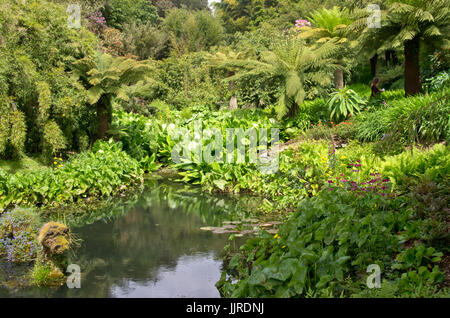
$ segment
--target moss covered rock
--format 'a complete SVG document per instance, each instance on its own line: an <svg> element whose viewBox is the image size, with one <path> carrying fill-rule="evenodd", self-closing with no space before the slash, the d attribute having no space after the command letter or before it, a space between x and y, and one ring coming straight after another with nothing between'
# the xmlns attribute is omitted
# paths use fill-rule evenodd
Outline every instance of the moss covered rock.
<svg viewBox="0 0 450 318"><path fill-rule="evenodd" d="M60 223L54 222L47 222L41 229L38 236L38 242L42 245L44 254L48 258L52 258L52 255L59 255L69 250L70 246L70 231L68 227Z"/></svg>

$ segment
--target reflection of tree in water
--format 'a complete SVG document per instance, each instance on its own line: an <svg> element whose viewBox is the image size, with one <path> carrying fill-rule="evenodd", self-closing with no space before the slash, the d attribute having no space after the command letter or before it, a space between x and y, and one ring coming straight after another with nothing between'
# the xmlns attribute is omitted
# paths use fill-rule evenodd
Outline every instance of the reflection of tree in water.
<svg viewBox="0 0 450 318"><path fill-rule="evenodd" d="M81 266L83 273L82 281L83 287L79 290L68 290L62 287L57 294L63 293L67 296L78 296L101 297L110 296L111 287L115 285L123 287L129 280L141 282L156 281L161 266L167 269L174 269L179 258L185 255L214 252L215 256L220 258L220 253L227 241L227 235L217 235L199 230L202 226L211 225L220 225L222 221L244 217L243 210L238 200L224 197L215 197L203 194L191 188L163 183L158 183L151 186L124 216L119 208L117 218L107 213L109 222L103 222L99 221L76 230L77 234L83 239L82 246L78 249L73 261Z"/></svg>

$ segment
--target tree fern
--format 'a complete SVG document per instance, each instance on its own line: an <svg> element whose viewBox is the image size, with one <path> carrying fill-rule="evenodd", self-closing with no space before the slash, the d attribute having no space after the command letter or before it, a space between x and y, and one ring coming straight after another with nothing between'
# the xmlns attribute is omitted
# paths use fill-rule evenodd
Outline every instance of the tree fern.
<svg viewBox="0 0 450 318"><path fill-rule="evenodd" d="M330 74L336 69L342 67L334 63L332 57L340 48L333 42L329 42L320 46L312 47L307 46L298 36L285 38L273 51L263 51L259 59L227 59L221 66L236 69L236 74L228 78L228 80L236 80L253 77L262 77L270 79L276 79L280 84L279 90L280 94L276 108L278 117L281 118L288 114L292 116L296 113L306 97L311 97L332 82Z"/></svg>
<svg viewBox="0 0 450 318"><path fill-rule="evenodd" d="M97 53L95 58L86 57L73 63L73 70L75 75L83 82L87 89L87 94L88 100L91 105L97 104L97 114L99 122L98 137L104 138L109 127L111 119L111 111L112 99L115 98L122 100L127 101L129 97L127 93L129 86L136 83L141 80L145 79L146 75L153 69L149 61L137 61L122 57L113 57L108 54Z"/></svg>
<svg viewBox="0 0 450 318"><path fill-rule="evenodd" d="M307 39L312 39L318 44L329 42L333 42L334 45L338 45L340 49L334 57L336 64L345 65L344 61L344 57L350 57L352 53L350 49L357 44L347 37L348 27L352 21L349 12L345 9L341 9L337 7L333 7L332 9L323 8L315 11L311 14L310 19L312 23L311 27L307 26L300 28L300 37ZM335 88L343 88L344 83L343 78L343 68L339 68L335 70Z"/></svg>

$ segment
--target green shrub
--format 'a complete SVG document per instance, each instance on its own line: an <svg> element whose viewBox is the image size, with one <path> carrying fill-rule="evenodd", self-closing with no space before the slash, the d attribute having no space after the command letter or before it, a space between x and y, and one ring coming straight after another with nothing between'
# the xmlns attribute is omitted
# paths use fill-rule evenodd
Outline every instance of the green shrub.
<svg viewBox="0 0 450 318"><path fill-rule="evenodd" d="M415 142L426 142L431 143L446 139L448 131L450 116L449 89L447 89L428 95L422 95L385 102L384 108L375 111L371 113L365 113L358 117L358 131L356 135L357 138L364 141L374 141L384 138L389 146L396 143L409 145Z"/></svg>
<svg viewBox="0 0 450 318"><path fill-rule="evenodd" d="M0 157L12 158L21 156L25 149L26 127L24 113L12 107L12 101L7 98L0 96Z"/></svg>
<svg viewBox="0 0 450 318"><path fill-rule="evenodd" d="M348 118L348 115L354 116L355 114L360 112L361 108L366 104L366 101L361 98L356 92L351 89L346 87L341 90L331 93L331 97L327 102L330 112L330 118L335 118L339 120Z"/></svg>
<svg viewBox="0 0 450 318"><path fill-rule="evenodd" d="M22 172L9 176L4 184L5 194L0 197L0 210L13 204L36 205L56 205L75 202L83 198L110 196L124 190L137 183L141 183L143 173L138 162L121 150L119 146L111 142L96 142L91 152L86 152L79 155L65 164L57 162L53 170L49 169L40 171Z"/></svg>
<svg viewBox="0 0 450 318"><path fill-rule="evenodd" d="M394 215L391 210L396 207L381 197L368 194L362 197L345 191L325 191L314 197L301 201L297 211L281 228L278 235L273 236L263 232L260 237L249 240L240 248L241 252L232 257L229 263L229 273L234 272L239 281L235 283L225 279L225 271L219 284L220 289L225 297L294 297L305 296L308 291L326 290L335 295L341 294L348 276L365 270L369 264L378 264L385 270L392 261L395 252L400 250L400 242L396 234L397 228L407 221L410 210L404 210L401 215Z"/></svg>
<svg viewBox="0 0 450 318"><path fill-rule="evenodd" d="M106 2L102 12L106 20L108 26L122 30L123 25L135 22L139 24L143 24L150 23L155 25L158 18L157 8L152 5L150 1L140 0L130 1L132 0L106 0Z"/></svg>
<svg viewBox="0 0 450 318"><path fill-rule="evenodd" d="M443 71L430 78L424 79L424 89L429 92L437 91L447 86L448 87L450 83L450 71Z"/></svg>
<svg viewBox="0 0 450 318"><path fill-rule="evenodd" d="M281 227L278 234L274 236L262 231L258 237L247 240L237 253L226 258L227 264L217 285L223 296L230 297L324 297L349 296L353 294L375 294L367 288L365 273L369 264L377 264L381 267L384 288L393 287L393 294L397 296L410 297L421 296L420 287L429 286L443 282L443 275L437 266L430 270L440 259L442 253L433 248L420 244L407 249L403 246L404 238L398 231L405 228L408 233L410 224L418 225L410 202L405 198L388 199L368 193L362 196L342 190L332 191L323 190L318 196L301 200L297 211ZM437 289L430 294L440 293Z"/></svg>
<svg viewBox="0 0 450 318"><path fill-rule="evenodd" d="M412 151L406 151L401 154L395 156L387 157L379 164L380 172L391 180L394 186L410 185L410 178L416 179L416 184L421 178L426 177L430 180L435 182L444 184L449 182L450 170L450 151L449 147L441 144L440 143L427 151L419 151L417 148ZM408 191L408 186L402 190Z"/></svg>
<svg viewBox="0 0 450 318"><path fill-rule="evenodd" d="M86 91L69 73L71 63L80 58L93 54L97 42L94 35L88 32L85 28L75 29L68 28L68 17L65 6L44 0L23 1L5 0L0 3L0 37L1 41L0 60L0 87L2 92L6 92L13 100L6 101L0 96L0 155L11 157L25 151L29 153L40 153L43 149L43 143L55 143L63 133L69 150L77 150L75 135L83 130L89 137L91 126L95 126L96 120L86 102ZM55 132L55 126L59 127L58 137L55 141L49 134Z"/></svg>

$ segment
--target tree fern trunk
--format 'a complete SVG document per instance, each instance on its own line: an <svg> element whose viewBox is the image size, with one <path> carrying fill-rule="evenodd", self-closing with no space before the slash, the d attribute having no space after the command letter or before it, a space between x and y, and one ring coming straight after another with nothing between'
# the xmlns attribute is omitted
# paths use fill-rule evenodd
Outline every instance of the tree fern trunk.
<svg viewBox="0 0 450 318"><path fill-rule="evenodd" d="M344 87L343 70L341 69L336 69L334 73L334 83L336 88L339 89L343 89ZM342 60L339 60L337 64L342 65Z"/></svg>
<svg viewBox="0 0 450 318"><path fill-rule="evenodd" d="M238 108L237 98L236 96L232 96L230 99L229 104L229 110L234 110Z"/></svg>
<svg viewBox="0 0 450 318"><path fill-rule="evenodd" d="M404 73L405 77L405 95L408 96L417 94L422 92L422 86L420 74L419 57L420 45L420 41L419 37L415 37L415 38L411 40L404 43L405 67Z"/></svg>
<svg viewBox="0 0 450 318"><path fill-rule="evenodd" d="M109 109L108 100L106 97L102 97L98 102L97 104L97 108L98 130L98 134L97 139L106 139L107 135L107 132L109 128Z"/></svg>
<svg viewBox="0 0 450 318"><path fill-rule="evenodd" d="M371 73L372 77L375 77L376 75L376 71L378 58L378 54L376 53L370 60Z"/></svg>
<svg viewBox="0 0 450 318"><path fill-rule="evenodd" d="M288 115L289 118L293 118L297 115L298 111L299 108L297 103L294 102L292 106L291 106L289 110Z"/></svg>

